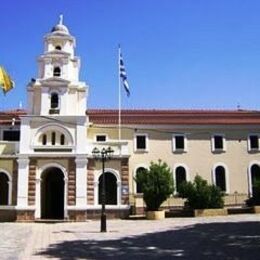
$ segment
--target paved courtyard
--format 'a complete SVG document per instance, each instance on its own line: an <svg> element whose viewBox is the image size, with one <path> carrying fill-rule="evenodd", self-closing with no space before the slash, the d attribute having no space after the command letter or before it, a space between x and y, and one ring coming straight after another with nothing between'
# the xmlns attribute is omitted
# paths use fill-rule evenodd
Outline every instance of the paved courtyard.
<svg viewBox="0 0 260 260"><path fill-rule="evenodd" d="M260 259L260 215L235 215L224 217L196 218L172 218L161 221L133 220L108 220L108 233L99 233L100 224L99 221L88 221L84 223L60 223L56 224L34 223L0 223L1 236L0 237L0 259L119 259L236 259Z"/></svg>

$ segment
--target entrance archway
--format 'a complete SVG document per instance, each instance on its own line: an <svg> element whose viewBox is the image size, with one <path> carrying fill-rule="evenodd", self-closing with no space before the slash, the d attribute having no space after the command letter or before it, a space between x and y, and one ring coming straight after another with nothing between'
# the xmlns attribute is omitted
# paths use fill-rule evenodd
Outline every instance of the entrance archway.
<svg viewBox="0 0 260 260"><path fill-rule="evenodd" d="M42 173L41 190L41 218L46 219L63 219L64 217L64 188L65 184L64 179L64 175L60 168L52 167L47 169Z"/></svg>
<svg viewBox="0 0 260 260"><path fill-rule="evenodd" d="M109 172L105 172L105 189L106 199L105 204L110 205L117 205L117 180L114 174ZM101 193L102 195L103 174L101 174L99 178L99 204L103 203L102 202L101 197L102 199Z"/></svg>

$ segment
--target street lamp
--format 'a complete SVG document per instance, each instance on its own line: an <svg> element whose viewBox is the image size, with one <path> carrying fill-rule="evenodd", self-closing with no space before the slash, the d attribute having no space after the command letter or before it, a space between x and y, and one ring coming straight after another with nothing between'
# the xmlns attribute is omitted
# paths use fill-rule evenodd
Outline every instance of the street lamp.
<svg viewBox="0 0 260 260"><path fill-rule="evenodd" d="M111 147L106 148L102 148L100 151L96 146L92 151L92 154L95 159L100 159L102 163L102 185L101 200L102 204L101 215L101 232L107 232L106 225L106 218L105 205L106 201L105 182L105 161L111 159L111 156L113 153L114 152Z"/></svg>

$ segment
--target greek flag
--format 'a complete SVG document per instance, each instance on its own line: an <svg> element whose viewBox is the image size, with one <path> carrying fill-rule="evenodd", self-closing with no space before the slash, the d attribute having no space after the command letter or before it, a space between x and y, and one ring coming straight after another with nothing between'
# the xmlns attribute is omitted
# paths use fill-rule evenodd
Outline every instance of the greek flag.
<svg viewBox="0 0 260 260"><path fill-rule="evenodd" d="M120 48L119 49L119 69L120 77L122 81L124 88L127 93L128 98L130 95L130 90L129 85L127 81L127 77L125 68L123 60L122 55Z"/></svg>

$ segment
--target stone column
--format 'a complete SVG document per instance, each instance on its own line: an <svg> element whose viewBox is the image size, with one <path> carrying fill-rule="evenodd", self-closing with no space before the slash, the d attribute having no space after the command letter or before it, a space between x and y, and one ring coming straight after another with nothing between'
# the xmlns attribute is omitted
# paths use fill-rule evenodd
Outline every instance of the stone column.
<svg viewBox="0 0 260 260"><path fill-rule="evenodd" d="M24 158L19 158L17 159L18 163L18 183L17 206L19 207L27 207L28 205L28 185L29 167L29 159L26 157L22 157Z"/></svg>
<svg viewBox="0 0 260 260"><path fill-rule="evenodd" d="M87 165L88 161L86 158L78 157L75 159L76 167L76 207L85 207L87 203L86 189L87 185L87 180L86 176L87 170Z"/></svg>

